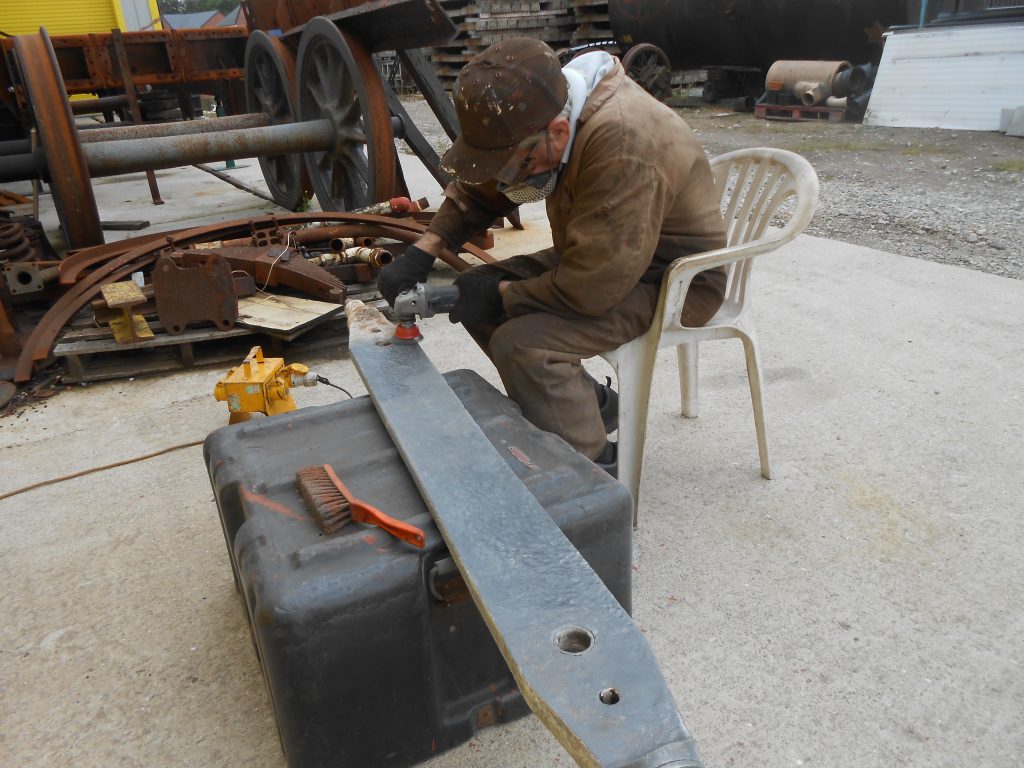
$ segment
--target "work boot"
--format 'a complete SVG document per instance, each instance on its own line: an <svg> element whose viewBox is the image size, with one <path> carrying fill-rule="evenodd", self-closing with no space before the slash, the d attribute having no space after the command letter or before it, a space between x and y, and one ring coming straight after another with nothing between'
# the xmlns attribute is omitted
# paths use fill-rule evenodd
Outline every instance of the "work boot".
<svg viewBox="0 0 1024 768"><path fill-rule="evenodd" d="M608 441L605 446L601 454L592 460L597 466L604 470L614 478L617 478L618 463L617 458L617 443Z"/></svg>
<svg viewBox="0 0 1024 768"><path fill-rule="evenodd" d="M602 420L606 434L610 434L618 429L618 407L619 397L611 385L611 378L606 376L606 383L602 384L595 380L593 382Z"/></svg>

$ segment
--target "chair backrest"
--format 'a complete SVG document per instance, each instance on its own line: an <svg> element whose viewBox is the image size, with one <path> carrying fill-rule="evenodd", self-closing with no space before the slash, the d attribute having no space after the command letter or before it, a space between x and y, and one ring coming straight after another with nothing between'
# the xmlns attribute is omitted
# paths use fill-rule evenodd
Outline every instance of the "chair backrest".
<svg viewBox="0 0 1024 768"><path fill-rule="evenodd" d="M771 251L796 237L810 222L817 204L819 184L816 172L806 159L789 151L771 148L752 148L738 150L713 158L711 166L726 225L727 246L722 249L680 258L669 267L664 278L658 316L652 326L659 326L658 331L681 327L680 318L687 289L694 275L709 268L727 266L728 274L725 303L717 316L740 314L748 302L747 284L754 256Z"/></svg>

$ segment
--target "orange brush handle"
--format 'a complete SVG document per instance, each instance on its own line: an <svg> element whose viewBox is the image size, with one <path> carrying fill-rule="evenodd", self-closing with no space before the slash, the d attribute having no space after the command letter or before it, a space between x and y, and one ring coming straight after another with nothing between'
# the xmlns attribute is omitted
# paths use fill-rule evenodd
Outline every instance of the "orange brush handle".
<svg viewBox="0 0 1024 768"><path fill-rule="evenodd" d="M425 547L425 536L422 530L417 527L393 518L371 505L355 498L349 490L340 479L329 464L324 464L324 468L332 482L349 502L352 520L359 523L374 525L400 539L420 548Z"/></svg>
<svg viewBox="0 0 1024 768"><path fill-rule="evenodd" d="M377 526L394 536L419 548L423 548L425 544L425 536L422 530L410 524L392 518L371 505L353 499L351 504L352 514L352 520L358 522Z"/></svg>

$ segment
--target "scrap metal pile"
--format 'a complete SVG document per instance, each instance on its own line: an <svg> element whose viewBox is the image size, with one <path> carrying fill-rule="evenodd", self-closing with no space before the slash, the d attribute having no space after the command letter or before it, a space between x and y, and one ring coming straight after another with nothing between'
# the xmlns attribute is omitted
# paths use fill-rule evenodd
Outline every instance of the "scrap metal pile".
<svg viewBox="0 0 1024 768"><path fill-rule="evenodd" d="M285 4L256 0L246 6L252 32L244 45L244 68L227 73L243 75L247 114L144 125L135 88L155 78L175 82L195 76L201 64L171 57L169 72L150 72L147 44L175 52L183 40L119 35L51 39L46 32L14 38L4 46L14 97L32 137L0 142L0 181L41 180L48 183L69 255L27 247L23 238L33 236L32 219L18 219L4 235L0 257L10 272L0 308L0 338L5 376L22 383L54 352L66 358L74 376L85 379L84 361L118 343L125 347L173 345L187 366L195 350L184 340L199 322L222 334L237 333L238 300L249 301L247 293L286 290L340 308L351 285L368 288L382 262L425 230L422 220L381 217L378 213L412 214L394 140L401 137L441 184L449 182L437 155L374 67L372 51L395 49L451 138L457 133L454 109L417 47L449 40L455 28L434 0L316 1ZM161 202L153 170L257 156L274 201L288 210L305 209L314 193L324 212L250 220L106 243L92 187L92 178L146 171L155 205ZM120 121L89 129L77 124L68 95L86 75L101 81L116 59L129 111L120 110ZM234 61L240 41L234 33L200 40L204 46L229 45ZM458 270L468 265L456 256L449 261ZM94 328L112 320L115 331Z"/></svg>
<svg viewBox="0 0 1024 768"><path fill-rule="evenodd" d="M370 209L400 217L362 213L308 213L247 219L167 233L158 233L79 250L64 260L52 262L8 262L7 272L31 275L35 291L25 289L10 297L1 316L0 335L5 355L18 355L13 380L24 383L32 377L34 366L47 361L65 325L76 340L114 339L126 348L152 346L157 336L163 345L206 340L234 330L241 334L260 328L288 339L324 320L338 315L349 293L372 297L375 272L425 231L425 225L409 214L418 206L404 198ZM13 298L23 301L51 297L53 303L29 333L19 334L20 317ZM286 318L275 323L260 317L261 304ZM481 261L493 261L485 251L468 244L464 250ZM458 255L444 259L458 272L471 266ZM88 345L64 349L68 359L89 353ZM213 325L197 335L185 336L187 329ZM85 337L73 335L76 318L78 327L89 329ZM109 342L95 351L113 349ZM84 371L71 371L78 378L84 378ZM24 237L15 246L24 250ZM235 329L237 322L250 330ZM110 330L96 330L105 323Z"/></svg>

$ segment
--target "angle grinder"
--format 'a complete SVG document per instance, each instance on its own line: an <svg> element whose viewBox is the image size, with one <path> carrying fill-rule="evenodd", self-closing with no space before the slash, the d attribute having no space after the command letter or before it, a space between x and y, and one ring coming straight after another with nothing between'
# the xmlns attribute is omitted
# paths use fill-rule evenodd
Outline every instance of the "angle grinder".
<svg viewBox="0 0 1024 768"><path fill-rule="evenodd" d="M450 312L459 298L459 289L454 285L431 285L418 282L414 287L403 292L396 297L393 307L398 323L395 329L394 340L399 343L415 343L423 338L416 323L416 317L428 318L438 314Z"/></svg>

